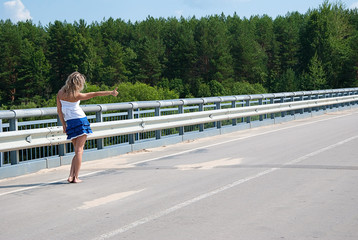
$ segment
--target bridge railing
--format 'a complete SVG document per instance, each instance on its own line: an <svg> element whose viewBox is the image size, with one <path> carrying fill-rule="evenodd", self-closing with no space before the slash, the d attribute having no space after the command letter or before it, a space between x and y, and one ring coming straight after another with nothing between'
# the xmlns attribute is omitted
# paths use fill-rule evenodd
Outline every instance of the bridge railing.
<svg viewBox="0 0 358 240"><path fill-rule="evenodd" d="M193 133L199 133L215 129L225 128L231 126L249 125L255 122L274 121L281 119L289 119L294 116L307 114L345 107L357 104L358 88L311 91L268 94L229 96L202 98L169 100L90 105L80 105L86 113L91 123L94 134L90 135L85 147L86 150L101 149L122 145L133 145L140 142L156 140ZM0 167L12 165L57 156L61 157L72 153L74 149L62 131L61 123L58 118L52 118L57 116L56 108L39 108L35 109L0 110Z"/></svg>

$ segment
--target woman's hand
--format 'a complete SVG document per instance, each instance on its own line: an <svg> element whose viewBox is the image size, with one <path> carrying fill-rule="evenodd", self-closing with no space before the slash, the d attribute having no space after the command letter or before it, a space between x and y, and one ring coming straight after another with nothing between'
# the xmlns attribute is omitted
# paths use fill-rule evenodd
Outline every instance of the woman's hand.
<svg viewBox="0 0 358 240"><path fill-rule="evenodd" d="M118 87L114 89L111 93L112 96L117 96L118 94L117 90L118 88Z"/></svg>
<svg viewBox="0 0 358 240"><path fill-rule="evenodd" d="M63 125L62 128L63 126L63 133L66 133L66 126Z"/></svg>

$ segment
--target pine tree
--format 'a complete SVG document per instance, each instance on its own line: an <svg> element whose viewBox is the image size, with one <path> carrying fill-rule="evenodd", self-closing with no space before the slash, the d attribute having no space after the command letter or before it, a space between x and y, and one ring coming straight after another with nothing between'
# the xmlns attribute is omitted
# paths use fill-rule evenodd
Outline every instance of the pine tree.
<svg viewBox="0 0 358 240"><path fill-rule="evenodd" d="M310 62L309 69L309 73L311 85L312 89L324 89L327 87L327 83L326 76L321 60L319 58L317 53L315 53L315 54L311 60Z"/></svg>
<svg viewBox="0 0 358 240"><path fill-rule="evenodd" d="M37 46L25 39L22 44L20 59L20 63L18 69L18 80L16 85L18 98L27 101L31 101L36 96L42 97L44 99L48 99L52 89L49 83L49 78L50 66L46 59L42 48Z"/></svg>
<svg viewBox="0 0 358 240"><path fill-rule="evenodd" d="M0 98L3 103L14 103L17 89L16 90L17 78L17 73L16 69L19 64L20 59L21 47L21 41L22 37L21 33L16 25L12 24L10 20L5 21L1 21L0 24L0 61L0 92L2 93Z"/></svg>

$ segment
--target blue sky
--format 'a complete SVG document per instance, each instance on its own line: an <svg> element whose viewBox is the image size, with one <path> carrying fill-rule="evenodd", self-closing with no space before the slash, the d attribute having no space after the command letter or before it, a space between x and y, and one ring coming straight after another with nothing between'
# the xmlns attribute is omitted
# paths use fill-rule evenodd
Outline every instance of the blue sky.
<svg viewBox="0 0 358 240"><path fill-rule="evenodd" d="M95 21L100 22L104 19L112 17L116 19L120 18L126 21L130 20L132 22L145 20L149 15L156 18L163 17L165 18L182 16L186 18L194 16L198 18L209 15L219 14L232 15L235 11L240 18L266 14L274 18L279 15L284 15L288 12L297 11L301 13L305 13L310 9L318 8L322 4L324 0L225 0L1 0L0 15L2 20L10 19L14 22L30 19L36 24L39 23L45 25L56 20L64 21L65 20L70 23L83 19L89 24ZM342 2L346 8L358 8L358 0L343 0ZM333 3L337 1L330 1Z"/></svg>

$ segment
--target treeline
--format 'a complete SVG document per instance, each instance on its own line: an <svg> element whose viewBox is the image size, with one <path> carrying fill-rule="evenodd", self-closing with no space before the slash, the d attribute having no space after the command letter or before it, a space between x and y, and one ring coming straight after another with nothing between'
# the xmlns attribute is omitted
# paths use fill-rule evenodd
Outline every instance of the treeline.
<svg viewBox="0 0 358 240"><path fill-rule="evenodd" d="M5 108L12 105L23 106L27 105L46 106L55 104L55 95L70 73L78 71L86 75L89 84L88 89L105 89L119 85L120 101L145 100L184 97L198 97L270 92L296 91L318 89L353 87L358 86L358 11L346 9L341 3L330 4L327 0L320 6L303 14L294 12L273 19L267 15L253 16L249 19L236 16L214 15L198 19L194 17L188 19L180 18L157 19L149 17L144 21L134 23L112 18L88 25L83 19L73 23L56 21L46 26L36 25L31 21L13 23L9 20L0 20L0 104Z"/></svg>

